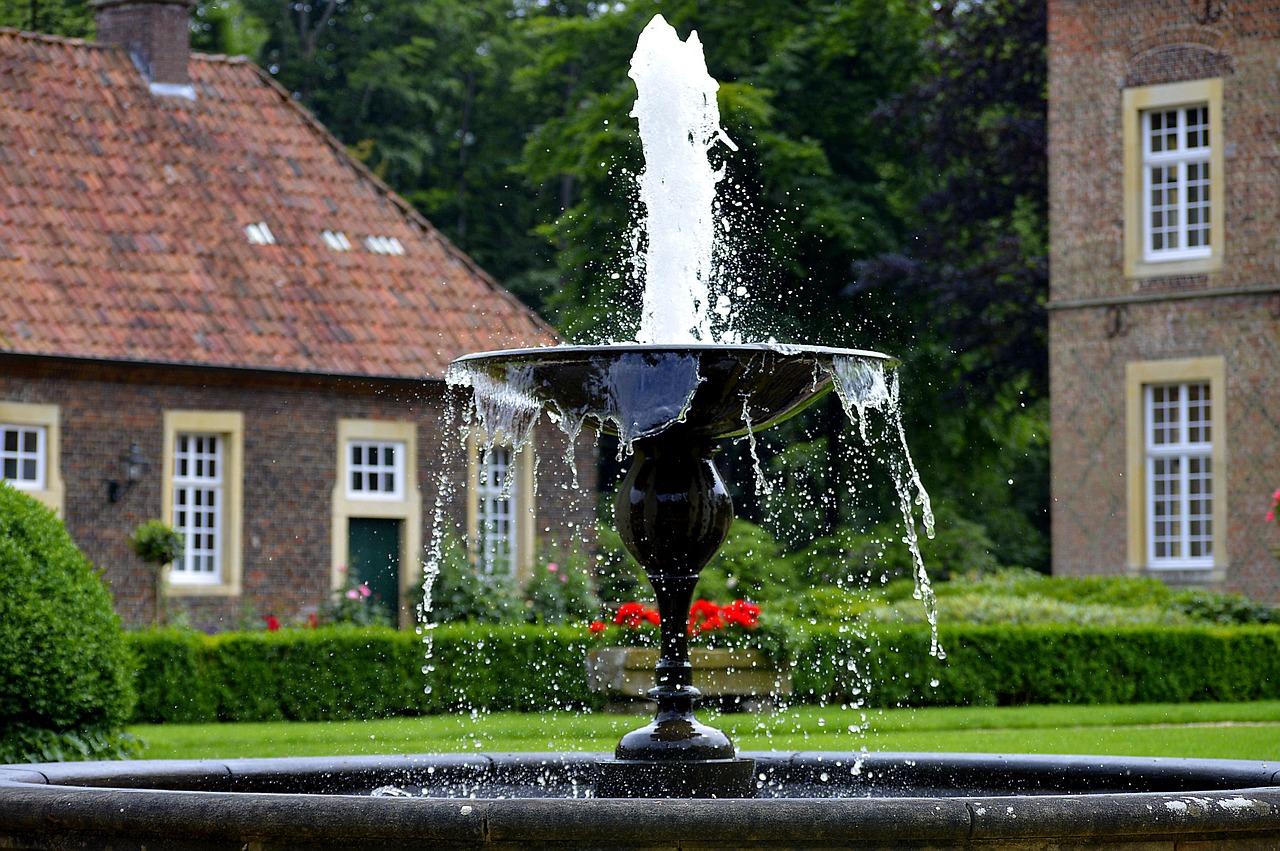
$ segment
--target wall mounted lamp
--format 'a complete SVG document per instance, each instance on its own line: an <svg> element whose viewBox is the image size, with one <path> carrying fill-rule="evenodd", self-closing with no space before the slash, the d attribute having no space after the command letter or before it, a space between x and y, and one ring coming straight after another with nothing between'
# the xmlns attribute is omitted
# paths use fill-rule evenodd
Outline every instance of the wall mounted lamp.
<svg viewBox="0 0 1280 851"><path fill-rule="evenodd" d="M141 479L148 462L137 443L133 443L126 452L122 453L119 460L122 474L122 480L115 479L108 481L108 500L112 503L118 502L123 494Z"/></svg>

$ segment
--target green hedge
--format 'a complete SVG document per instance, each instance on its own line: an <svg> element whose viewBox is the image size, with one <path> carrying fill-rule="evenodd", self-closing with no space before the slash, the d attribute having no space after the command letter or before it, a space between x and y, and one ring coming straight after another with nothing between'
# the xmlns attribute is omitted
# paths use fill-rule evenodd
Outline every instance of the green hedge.
<svg viewBox="0 0 1280 851"><path fill-rule="evenodd" d="M870 643L838 628L811 628L799 643L793 675L794 694L806 702L854 703L860 700L871 706L980 705L1232 701L1280 698L1280 628L1269 626L1155 626L1101 627L1048 624L1044 625L950 625L939 629L945 660L929 657L929 631L920 625L884 626L876 630Z"/></svg>
<svg viewBox="0 0 1280 851"><path fill-rule="evenodd" d="M586 688L584 658L591 643L578 627L447 624L433 630L433 675L423 677L424 652L418 635L379 628L331 628L217 635L172 631L131 634L128 639L137 664L137 722L179 722L346 719L428 714L475 707L493 710L538 710L599 706L603 699ZM874 706L1227 701L1280 698L1280 626L1135 627L952 625L941 630L945 661L928 656L929 631L918 624L878 627L868 641L841 627L810 627L790 633L794 698L800 701Z"/></svg>
<svg viewBox="0 0 1280 851"><path fill-rule="evenodd" d="M599 698L586 689L584 663L587 644L579 627L447 624L432 631L434 673L426 678L423 640L413 633L383 628L336 627L211 635L173 630L130 634L129 642L135 658L138 701L133 720L146 723L227 721L330 720L430 714L466 707L527 710L599 704Z"/></svg>

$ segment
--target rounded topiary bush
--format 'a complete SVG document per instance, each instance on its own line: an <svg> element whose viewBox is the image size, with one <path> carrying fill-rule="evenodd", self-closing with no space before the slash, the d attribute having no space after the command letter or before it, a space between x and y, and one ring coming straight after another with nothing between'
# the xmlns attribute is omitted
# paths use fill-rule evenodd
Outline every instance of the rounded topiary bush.
<svg viewBox="0 0 1280 851"><path fill-rule="evenodd" d="M118 616L113 612L110 596L99 575L48 507L0 482L0 763L10 762L113 757L129 754L135 744L123 728L132 708L131 667Z"/></svg>

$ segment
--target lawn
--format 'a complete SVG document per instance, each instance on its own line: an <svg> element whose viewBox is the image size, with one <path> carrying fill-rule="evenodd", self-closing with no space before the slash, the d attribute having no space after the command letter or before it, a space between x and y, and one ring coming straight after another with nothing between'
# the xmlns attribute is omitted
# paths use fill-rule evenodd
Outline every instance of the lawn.
<svg viewBox="0 0 1280 851"><path fill-rule="evenodd" d="M702 719L726 731L742 750L896 751L1057 753L1203 757L1280 760L1280 701L1242 703L1148 704L1113 706L1051 706L869 710L800 706L765 715L701 713ZM485 751L611 751L622 733L646 723L642 717L597 713L476 713L342 722L137 725L131 730L147 744L144 758L219 758Z"/></svg>

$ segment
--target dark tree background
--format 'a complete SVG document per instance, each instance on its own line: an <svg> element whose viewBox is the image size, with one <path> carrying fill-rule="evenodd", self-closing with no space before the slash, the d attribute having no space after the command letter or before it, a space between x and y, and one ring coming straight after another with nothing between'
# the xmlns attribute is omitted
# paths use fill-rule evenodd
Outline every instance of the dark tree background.
<svg viewBox="0 0 1280 851"><path fill-rule="evenodd" d="M199 51L249 54L289 89L361 159L495 276L577 342L629 337L639 296L628 263L639 145L630 111L636 93L626 71L640 30L659 11L684 36L696 29L720 89L721 122L740 150L724 157L723 208L734 216L726 279L755 293L742 322L750 336L879 349L901 357L907 429L925 482L945 516L980 523L1002 561L1044 568L1047 563L1045 0L718 0L637 0L619 4L563 0L204 0L193 15L193 43ZM840 482L849 478L842 414L831 404L763 439L757 453L783 484L768 506L757 504L745 447L730 447L723 457L744 487L736 497L746 517L770 511L798 517L819 535L859 521ZM0 25L91 38L92 16L83 0L0 0Z"/></svg>

